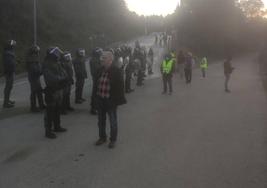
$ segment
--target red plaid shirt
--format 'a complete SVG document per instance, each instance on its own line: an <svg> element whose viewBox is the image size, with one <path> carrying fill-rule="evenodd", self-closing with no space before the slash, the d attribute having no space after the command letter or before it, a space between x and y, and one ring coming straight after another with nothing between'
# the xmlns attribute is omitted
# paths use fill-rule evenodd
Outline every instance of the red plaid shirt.
<svg viewBox="0 0 267 188"><path fill-rule="evenodd" d="M102 98L109 98L110 96L110 81L108 75L109 77L109 73L107 72L103 72L98 82L97 95L101 97Z"/></svg>

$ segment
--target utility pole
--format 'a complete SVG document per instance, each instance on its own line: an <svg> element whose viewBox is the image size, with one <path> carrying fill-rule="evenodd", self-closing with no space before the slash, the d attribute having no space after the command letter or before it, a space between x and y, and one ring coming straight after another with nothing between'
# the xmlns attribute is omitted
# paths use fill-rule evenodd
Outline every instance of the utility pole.
<svg viewBox="0 0 267 188"><path fill-rule="evenodd" d="M34 29L33 27L34 33L34 45L37 45L37 0L33 0L34 2L33 1L34 7L33 12L34 20L33 18L34 24L33 22L34 25Z"/></svg>

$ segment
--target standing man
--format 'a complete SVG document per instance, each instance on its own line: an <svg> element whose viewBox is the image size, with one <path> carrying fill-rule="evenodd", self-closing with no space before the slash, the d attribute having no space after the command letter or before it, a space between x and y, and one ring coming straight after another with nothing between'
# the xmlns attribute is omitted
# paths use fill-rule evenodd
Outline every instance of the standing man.
<svg viewBox="0 0 267 188"><path fill-rule="evenodd" d="M163 90L162 94L166 94L167 90L167 84L169 87L169 95L173 94L172 93L172 77L174 70L175 65L173 60L170 54L166 54L168 55L165 55L165 59L163 61L161 65L161 72L163 80Z"/></svg>
<svg viewBox="0 0 267 188"><path fill-rule="evenodd" d="M100 68L101 66L100 62L100 58L103 52L103 50L102 49L98 47L92 51L92 57L90 61L90 70L93 84L92 84L94 89L96 82L96 76L97 72ZM92 115L96 115L97 113L97 105L96 96L92 91L91 100L91 108L90 112Z"/></svg>
<svg viewBox="0 0 267 188"><path fill-rule="evenodd" d="M61 107L63 94L63 90L67 84L68 83L68 79L66 73L62 67L61 63L60 62L60 58L62 54L62 51L57 47L52 47L47 50L47 54L44 62L43 71L44 79L46 84L45 93L45 100L47 105L44 119L45 125L45 136L48 138L52 139L56 138L56 136L52 131L52 127L54 127L53 131L56 132L64 132L68 130L66 129L61 127L60 114Z"/></svg>
<svg viewBox="0 0 267 188"><path fill-rule="evenodd" d="M3 64L5 79L6 79L4 93L4 99L3 108L10 108L14 107L15 101L11 101L10 98L11 91L13 87L14 78L15 74L16 63L15 56L15 51L16 41L12 40L9 40L4 48L3 57Z"/></svg>
<svg viewBox="0 0 267 188"><path fill-rule="evenodd" d="M44 109L45 107L43 97L43 91L40 80L40 76L42 75L42 69L39 58L39 54L40 50L39 46L35 45L30 48L28 53L27 56L26 61L28 73L28 78L30 85L31 92L30 97L30 101L31 109L30 107L31 112L39 112L39 111ZM38 98L39 108L37 108L36 101Z"/></svg>
<svg viewBox="0 0 267 188"><path fill-rule="evenodd" d="M83 49L78 49L76 53L76 59L74 59L73 63L76 79L76 83L75 98L75 102L76 104L80 104L84 102L86 100L82 98L83 89L85 81L85 80L87 77L87 75L85 63L86 59L85 58L85 50Z"/></svg>
<svg viewBox="0 0 267 188"><path fill-rule="evenodd" d="M154 55L153 49L151 46L148 53L148 73L149 75L153 74L153 69Z"/></svg>
<svg viewBox="0 0 267 188"><path fill-rule="evenodd" d="M106 114L108 114L110 122L110 139L109 148L114 148L117 138L118 127L117 116L117 106L127 103L124 94L124 86L122 74L120 69L112 64L113 58L113 53L106 51L104 51L101 57L101 62L102 68L98 71L97 75L96 82L93 92L97 95L98 113L98 120L99 134L99 138L95 144L98 146L103 144L107 141L106 128Z"/></svg>
<svg viewBox="0 0 267 188"><path fill-rule="evenodd" d="M194 60L192 56L192 53L188 52L186 57L185 60L185 64L184 69L186 81L187 84L191 83L192 79L192 70L194 62Z"/></svg>
<svg viewBox="0 0 267 188"><path fill-rule="evenodd" d="M202 73L202 77L205 78L206 76L206 71L208 67L208 64L207 57L204 57L201 59L200 66Z"/></svg>
<svg viewBox="0 0 267 188"><path fill-rule="evenodd" d="M234 67L232 67L231 62L232 58L230 55L224 63L224 67L225 83L225 92L229 93L230 91L228 87L228 84L232 73L234 69Z"/></svg>

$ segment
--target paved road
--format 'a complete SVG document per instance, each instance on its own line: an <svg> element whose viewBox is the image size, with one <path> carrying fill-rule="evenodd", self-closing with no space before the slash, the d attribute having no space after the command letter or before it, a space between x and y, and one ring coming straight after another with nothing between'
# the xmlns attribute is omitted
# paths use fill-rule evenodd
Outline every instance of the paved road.
<svg viewBox="0 0 267 188"><path fill-rule="evenodd" d="M193 73L193 81L192 85L187 85L178 76L174 78L174 92L173 96L161 95L162 84L158 74L147 80L144 87L136 88L135 92L127 96L128 104L119 108L119 138L117 146L113 151L106 146L96 147L93 144L97 137L96 117L89 115L89 103L74 107L78 109L73 113L62 118L62 124L70 130L66 133L61 135L55 140L48 140L43 137L43 114L28 114L25 95L25 86L18 84L15 90L18 103L18 109L8 112L1 112L0 125L0 188L108 188L171 188L175 187L188 188L267 188L267 101L258 72L258 68L253 56L241 58L234 59L233 63L236 68L231 83L232 93L228 94L224 93L222 63L215 63L209 67L207 79L201 79L199 69L195 69ZM86 96L90 97L88 88Z"/></svg>

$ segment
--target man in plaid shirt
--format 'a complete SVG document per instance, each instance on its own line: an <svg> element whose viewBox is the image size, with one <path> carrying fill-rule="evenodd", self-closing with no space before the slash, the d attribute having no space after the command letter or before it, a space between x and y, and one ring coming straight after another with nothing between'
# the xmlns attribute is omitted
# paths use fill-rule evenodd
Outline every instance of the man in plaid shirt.
<svg viewBox="0 0 267 188"><path fill-rule="evenodd" d="M94 94L97 96L98 116L99 138L95 144L98 146L103 144L107 141L106 128L106 113L109 116L111 129L110 134L110 139L109 148L114 148L116 143L118 130L117 113L117 106L127 103L124 94L124 88L123 75L120 69L112 65L113 60L113 56L112 52L104 51L101 57L101 68L97 71L96 78L96 83L93 89Z"/></svg>

